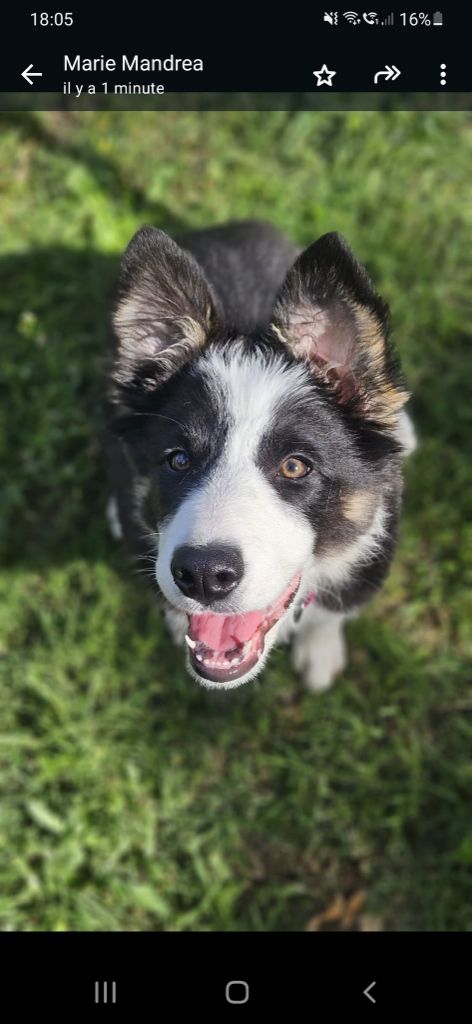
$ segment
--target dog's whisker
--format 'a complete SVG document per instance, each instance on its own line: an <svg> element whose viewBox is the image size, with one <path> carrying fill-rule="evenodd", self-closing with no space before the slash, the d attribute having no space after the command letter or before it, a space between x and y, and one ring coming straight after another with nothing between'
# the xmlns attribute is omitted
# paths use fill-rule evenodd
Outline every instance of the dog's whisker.
<svg viewBox="0 0 472 1024"><path fill-rule="evenodd" d="M156 418L162 419L175 424L180 428L184 430L186 429L185 425L180 421L172 417L159 413L148 411L150 412L133 412L133 417Z"/></svg>

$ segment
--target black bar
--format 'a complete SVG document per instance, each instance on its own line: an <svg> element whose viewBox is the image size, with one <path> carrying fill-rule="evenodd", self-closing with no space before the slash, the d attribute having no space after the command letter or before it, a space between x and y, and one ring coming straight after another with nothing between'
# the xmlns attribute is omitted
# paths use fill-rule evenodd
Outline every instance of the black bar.
<svg viewBox="0 0 472 1024"><path fill-rule="evenodd" d="M152 5L135 4L129 9L103 4L73 11L73 25L55 24L54 17L63 17L62 12L47 11L48 24L33 24L34 10L15 7L9 16L9 26L2 36L0 56L0 93L16 92L31 97L35 92L63 94L65 84L95 88L102 97L105 81L109 92L118 86L164 87L165 92L305 93L309 91L334 93L387 91L391 93L448 91L466 93L471 91L472 71L467 48L472 26L472 12L468 6L450 3L444 5L443 24L434 25L434 9L424 12L430 21L404 25L399 21L402 4L393 13L390 5L379 12L379 22L394 14L394 24L349 23L340 11L336 26L323 21L324 7L312 4L308 14L297 8L286 14L283 24L275 17L264 27L251 23L246 14L227 12L226 19L165 12ZM314 72L324 67L334 72L330 84L319 84ZM152 70L133 70L135 59L162 62ZM83 70L85 60L99 60L95 70ZM80 70L68 66L80 57ZM29 83L21 74L31 66ZM441 76L441 65L445 65L446 76Z"/></svg>
<svg viewBox="0 0 472 1024"><path fill-rule="evenodd" d="M164 1010L204 1012L209 1020L217 1020L220 1013L263 1013L276 1009L281 1013L309 1012L313 1020L321 1019L322 1012L337 1020L340 1012L352 1014L354 1021L374 1010L385 1021L385 1011L409 1013L429 1010L454 1012L468 1005L468 977L465 969L472 939L466 934L403 933L325 933L282 934L216 933L9 934L0 936L0 951L2 966L2 1009L28 1010L97 1012L107 1001L107 1013L148 1011L145 1019L163 1020ZM239 999L250 996L237 1010L226 999L227 985L234 981L246 983L239 987L230 985L229 995Z"/></svg>

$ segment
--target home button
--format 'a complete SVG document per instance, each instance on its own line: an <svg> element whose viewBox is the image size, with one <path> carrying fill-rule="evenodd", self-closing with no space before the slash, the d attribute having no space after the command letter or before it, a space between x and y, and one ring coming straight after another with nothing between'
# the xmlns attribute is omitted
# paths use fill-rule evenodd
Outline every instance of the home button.
<svg viewBox="0 0 472 1024"><path fill-rule="evenodd" d="M246 981L236 980L226 983L225 994L227 1002L234 1005L239 1005L247 1003L249 999L249 986Z"/></svg>

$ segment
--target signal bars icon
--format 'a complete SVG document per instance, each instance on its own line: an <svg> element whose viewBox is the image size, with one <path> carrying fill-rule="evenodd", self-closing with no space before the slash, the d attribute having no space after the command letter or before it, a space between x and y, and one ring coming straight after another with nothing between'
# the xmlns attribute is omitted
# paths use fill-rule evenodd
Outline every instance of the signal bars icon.
<svg viewBox="0 0 472 1024"><path fill-rule="evenodd" d="M392 26L394 23L394 12L392 12L379 24L386 26Z"/></svg>

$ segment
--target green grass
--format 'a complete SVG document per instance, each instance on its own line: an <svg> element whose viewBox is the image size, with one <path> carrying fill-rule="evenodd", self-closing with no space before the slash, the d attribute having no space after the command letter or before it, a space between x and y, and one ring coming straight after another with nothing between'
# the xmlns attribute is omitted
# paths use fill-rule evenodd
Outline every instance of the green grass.
<svg viewBox="0 0 472 1024"><path fill-rule="evenodd" d="M88 113L5 116L0 126L0 275L2 414L0 669L0 928L5 929L302 929L338 897L366 901L353 926L430 930L470 928L472 841L471 814L471 603L471 274L470 270L472 131L469 114L410 113L290 114L285 113L131 114ZM392 305L397 341L414 395L412 409L421 444L409 464L401 543L391 577L381 595L349 629L350 665L333 690L317 699L303 692L284 650L276 652L260 683L223 696L200 691L187 676L143 585L107 534L104 518L107 489L97 433L108 299L120 252L139 225L149 221L169 230L250 216L266 217L304 244L332 228L345 234Z"/></svg>

